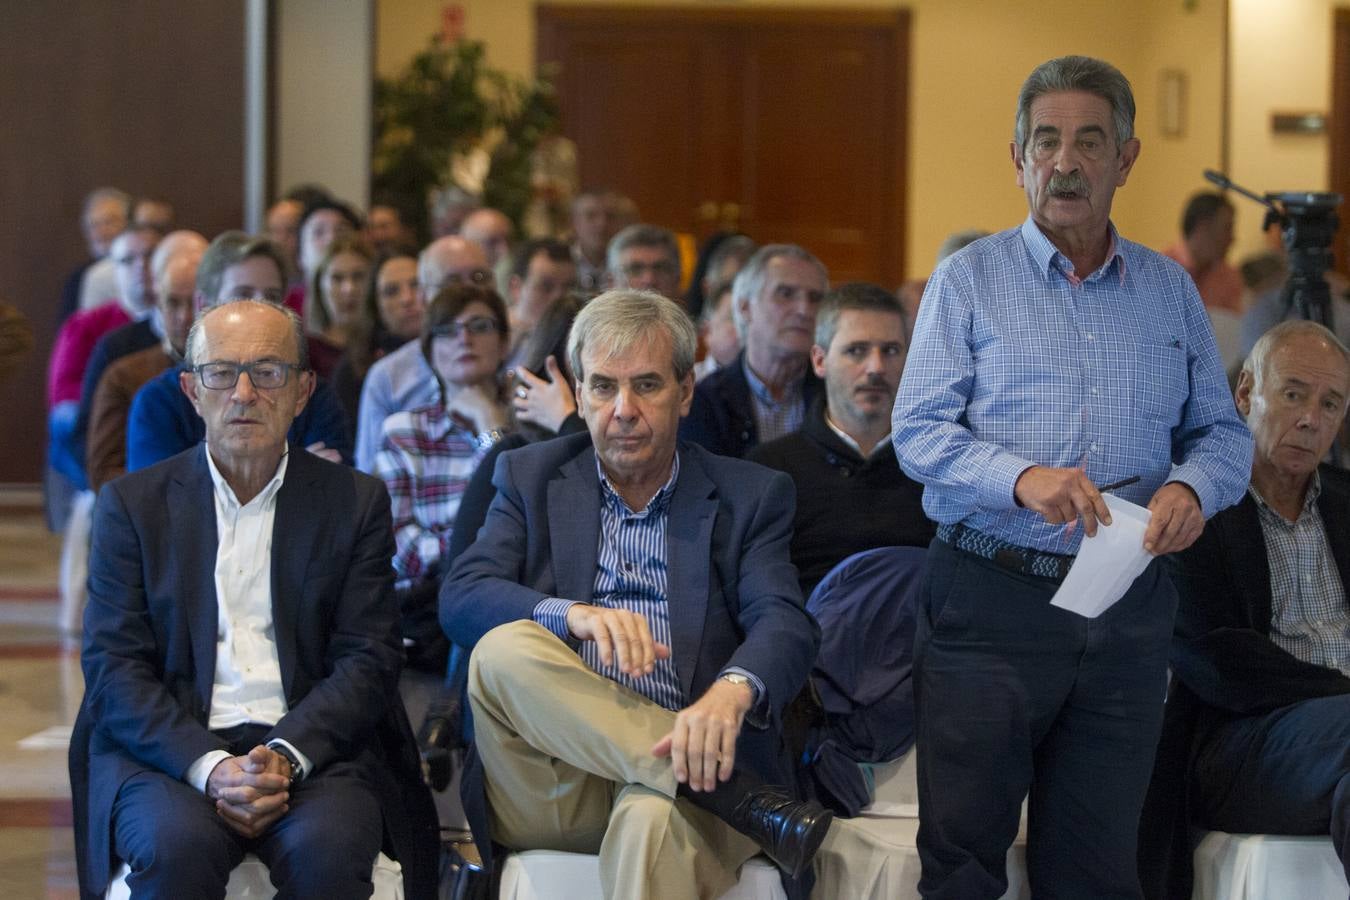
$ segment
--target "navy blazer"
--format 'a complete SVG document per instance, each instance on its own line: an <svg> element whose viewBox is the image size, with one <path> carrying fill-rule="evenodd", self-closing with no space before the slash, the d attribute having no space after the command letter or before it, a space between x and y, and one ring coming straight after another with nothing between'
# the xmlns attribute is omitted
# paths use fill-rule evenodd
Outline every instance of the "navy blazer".
<svg viewBox="0 0 1350 900"><path fill-rule="evenodd" d="M1162 734L1140 828L1140 873L1146 898L1189 898L1191 894L1191 856L1194 834L1188 801L1190 761L1197 744L1216 723L1266 713L1307 699L1350 693L1350 679L1333 669L1301 661L1270 640L1272 601L1269 558L1255 500L1247 493L1239 503L1211 517L1197 542L1176 556L1179 606L1171 653L1173 680L1167 701ZM1323 488L1316 503L1325 525L1329 547L1342 584L1350 587L1350 474L1324 464L1319 470Z"/></svg>
<svg viewBox="0 0 1350 900"><path fill-rule="evenodd" d="M214 575L218 542L212 483L203 444L162 463L115 480L102 489L95 509L82 660L86 688L71 746L71 774L82 890L100 897L110 875L112 805L122 782L140 771L157 770L181 779L197 758L226 744L207 728L215 670L218 612ZM423 785L413 737L395 690L402 656L391 563L394 547L388 495L379 480L295 450L276 500L271 578L275 638L288 712L265 737L285 739L311 759L315 774L336 763L353 761L371 776L385 812L386 833L405 870L406 888L420 896L434 896L437 852L434 808Z"/></svg>
<svg viewBox="0 0 1350 900"><path fill-rule="evenodd" d="M792 485L787 476L750 463L714 456L696 445L680 443L680 474L671 500L668 527L668 596L673 655L685 704L697 700L727 666L739 666L761 678L766 688L770 715L767 729L744 728L738 742L737 760L766 781L790 785L779 726L782 709L800 691L814 662L820 639L819 628L803 605L789 551L793 513ZM531 619L536 605L549 596L588 602L593 596L599 542L601 490L589 433L536 443L499 456L493 480L498 492L476 541L457 560L441 591L441 625L454 643L469 649L488 631L500 624ZM465 806L481 853L490 852L480 767L471 765L463 784Z"/></svg>
<svg viewBox="0 0 1350 900"><path fill-rule="evenodd" d="M696 443L715 454L742 458L760 442L753 410L753 403L750 386L745 374L745 350L741 351L734 362L711 373L696 385L689 415L680 424L680 439ZM803 402L808 413L818 395L823 394L822 383L808 364L802 384Z"/></svg>

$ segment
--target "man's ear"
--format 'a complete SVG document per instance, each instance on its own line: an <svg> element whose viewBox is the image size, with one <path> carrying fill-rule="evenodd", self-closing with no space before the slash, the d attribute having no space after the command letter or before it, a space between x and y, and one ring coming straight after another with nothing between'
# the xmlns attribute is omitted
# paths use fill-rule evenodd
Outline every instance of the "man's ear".
<svg viewBox="0 0 1350 900"><path fill-rule="evenodd" d="M1244 418L1250 415L1251 409L1252 394L1254 387L1254 380L1251 370L1244 369L1240 372L1237 385L1234 392L1234 399L1239 412Z"/></svg>
<svg viewBox="0 0 1350 900"><path fill-rule="evenodd" d="M681 418L688 416L691 408L695 385L695 378L692 370L687 373L680 383L681 400L680 413Z"/></svg>
<svg viewBox="0 0 1350 900"><path fill-rule="evenodd" d="M1019 188L1025 188L1023 164L1024 164L1023 156L1020 148L1016 141L1009 141L1010 155L1016 171L1016 183Z"/></svg>
<svg viewBox="0 0 1350 900"><path fill-rule="evenodd" d="M200 417L201 413L197 393L198 387L196 378L194 373L190 371L183 371L179 373L179 386L181 391L189 400Z"/></svg>
<svg viewBox="0 0 1350 900"><path fill-rule="evenodd" d="M1119 170L1118 175L1117 186L1124 185L1139 155L1141 147L1140 140L1136 137L1125 142L1122 147L1118 159Z"/></svg>
<svg viewBox="0 0 1350 900"><path fill-rule="evenodd" d="M293 416L298 417L306 406L316 387L316 375L312 369L297 373L301 381Z"/></svg>
<svg viewBox="0 0 1350 900"><path fill-rule="evenodd" d="M810 354L811 365L816 376L823 379L825 376L825 368L826 350L817 344L813 344Z"/></svg>

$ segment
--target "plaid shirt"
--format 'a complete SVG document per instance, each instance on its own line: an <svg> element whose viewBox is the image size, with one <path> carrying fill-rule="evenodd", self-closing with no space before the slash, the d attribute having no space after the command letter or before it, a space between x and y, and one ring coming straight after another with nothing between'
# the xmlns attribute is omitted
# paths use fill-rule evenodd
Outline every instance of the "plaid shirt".
<svg viewBox="0 0 1350 900"><path fill-rule="evenodd" d="M477 449L474 434L456 425L440 404L392 414L383 423L382 448L375 458L374 474L384 481L390 495L396 549L393 564L399 589L405 588L434 571L447 552L462 494L486 451Z"/></svg>
<svg viewBox="0 0 1350 900"><path fill-rule="evenodd" d="M743 368L750 390L758 442L762 444L799 431L804 421L806 408L803 392L804 375L785 387L782 400L775 400L767 385L752 371L747 360L743 360Z"/></svg>
<svg viewBox="0 0 1350 900"><path fill-rule="evenodd" d="M1209 322L1192 281L1177 264L1111 231L1111 249L1102 267L1081 278L1029 217L1022 226L979 241L940 264L927 286L894 410L892 440L904 472L925 485L923 504L930 518L941 524L963 523L998 539L1052 553L1075 554L1083 532L1045 523L1040 515L1017 505L1012 491L1020 474L1032 466L1085 467L1089 478L1098 484L1138 475L1141 482L1117 492L1123 498L1142 505L1167 481L1180 481L1195 490L1206 518L1241 499L1249 478L1253 443L1232 402Z"/></svg>
<svg viewBox="0 0 1350 900"><path fill-rule="evenodd" d="M1316 504L1321 489L1320 476L1315 472L1302 510L1296 522L1290 522L1269 506L1254 487L1248 489L1257 505L1269 561L1272 604L1271 641L1303 662L1335 669L1350 676L1350 608L1331 553L1324 523Z"/></svg>

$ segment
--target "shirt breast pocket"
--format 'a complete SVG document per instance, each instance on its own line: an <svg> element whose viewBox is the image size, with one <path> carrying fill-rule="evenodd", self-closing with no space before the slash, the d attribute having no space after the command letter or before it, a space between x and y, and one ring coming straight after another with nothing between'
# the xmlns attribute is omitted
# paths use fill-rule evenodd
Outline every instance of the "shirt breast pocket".
<svg viewBox="0 0 1350 900"><path fill-rule="evenodd" d="M1180 423L1184 406L1189 395L1189 373L1186 350L1182 346L1146 344L1138 348L1132 378L1133 408L1142 416L1162 423L1171 429Z"/></svg>

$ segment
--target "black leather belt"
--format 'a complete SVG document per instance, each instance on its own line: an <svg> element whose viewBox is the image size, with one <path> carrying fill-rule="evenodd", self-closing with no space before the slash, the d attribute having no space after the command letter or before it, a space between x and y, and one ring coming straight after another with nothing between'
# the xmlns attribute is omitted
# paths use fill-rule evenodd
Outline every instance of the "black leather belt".
<svg viewBox="0 0 1350 900"><path fill-rule="evenodd" d="M1013 544L961 524L944 524L937 527L937 537L955 548L993 561L1002 568L1019 574L1062 581L1067 574L1074 560L1074 556L1049 553Z"/></svg>

